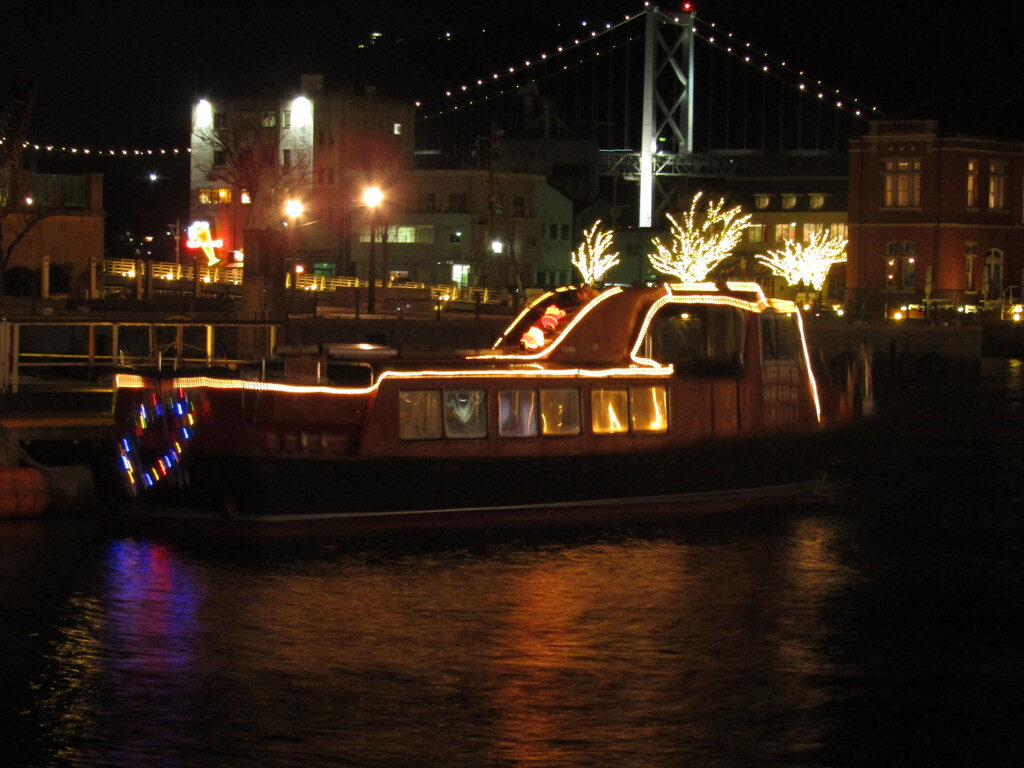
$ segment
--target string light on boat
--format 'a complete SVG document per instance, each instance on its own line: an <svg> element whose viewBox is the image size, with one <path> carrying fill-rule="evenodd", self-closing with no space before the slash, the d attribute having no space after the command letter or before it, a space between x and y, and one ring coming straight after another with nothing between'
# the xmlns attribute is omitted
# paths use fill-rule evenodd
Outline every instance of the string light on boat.
<svg viewBox="0 0 1024 768"><path fill-rule="evenodd" d="M118 444L121 469L126 487L133 496L143 489L151 488L173 476L180 465L184 452L191 441L199 418L198 412L186 388L178 387L161 396L152 391L143 402L138 403Z"/></svg>

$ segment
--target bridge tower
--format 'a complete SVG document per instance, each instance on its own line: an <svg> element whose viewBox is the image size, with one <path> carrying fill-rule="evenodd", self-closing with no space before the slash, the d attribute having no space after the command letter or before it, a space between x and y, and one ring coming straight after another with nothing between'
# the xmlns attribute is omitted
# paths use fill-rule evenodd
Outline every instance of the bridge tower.
<svg viewBox="0 0 1024 768"><path fill-rule="evenodd" d="M657 168L685 165L693 150L694 8L692 2L682 2L680 12L669 13L652 6L645 10L643 111L639 165L639 227L651 227L653 221Z"/></svg>

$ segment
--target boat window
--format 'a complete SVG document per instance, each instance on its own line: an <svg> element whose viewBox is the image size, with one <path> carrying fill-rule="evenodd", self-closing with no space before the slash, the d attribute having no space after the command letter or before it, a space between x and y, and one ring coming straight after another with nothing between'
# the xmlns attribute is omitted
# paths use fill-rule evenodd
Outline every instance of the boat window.
<svg viewBox="0 0 1024 768"><path fill-rule="evenodd" d="M660 310L651 323L646 341L650 357L659 362L672 364L678 373L696 375L727 375L738 373L742 343L742 323L739 311L728 306L668 304Z"/></svg>
<svg viewBox="0 0 1024 768"><path fill-rule="evenodd" d="M630 409L632 430L640 432L665 432L668 427L668 413L666 388L662 386L639 386L630 389Z"/></svg>
<svg viewBox="0 0 1024 768"><path fill-rule="evenodd" d="M762 360L794 360L798 358L800 353L800 343L795 318L791 315L774 311L767 311L762 314L761 324L762 332Z"/></svg>
<svg viewBox="0 0 1024 768"><path fill-rule="evenodd" d="M508 390L499 392L499 435L503 437L535 437L539 434L538 401L537 391L533 390Z"/></svg>
<svg viewBox="0 0 1024 768"><path fill-rule="evenodd" d="M543 435L563 435L578 434L580 430L580 411L579 392L575 389L541 389L540 394L540 411Z"/></svg>
<svg viewBox="0 0 1024 768"><path fill-rule="evenodd" d="M444 397L444 421L445 435L450 438L482 438L487 436L486 390L445 390Z"/></svg>
<svg viewBox="0 0 1024 768"><path fill-rule="evenodd" d="M610 434L628 432L629 424L628 391L624 389L593 389L591 395L591 407L592 429L595 434Z"/></svg>
<svg viewBox="0 0 1024 768"><path fill-rule="evenodd" d="M441 413L441 394L439 390L419 390L417 391L400 391L399 396L399 431L401 440L426 440L442 438Z"/></svg>

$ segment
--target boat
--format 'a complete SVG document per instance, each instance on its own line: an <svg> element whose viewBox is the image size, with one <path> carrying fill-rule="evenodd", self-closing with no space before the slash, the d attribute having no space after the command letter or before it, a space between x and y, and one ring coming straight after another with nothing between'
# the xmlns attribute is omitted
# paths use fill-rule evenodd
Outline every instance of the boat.
<svg viewBox="0 0 1024 768"><path fill-rule="evenodd" d="M280 347L277 357L248 367L168 371L121 370L115 377L114 418L118 429L113 506L120 512L267 522L306 519L374 519L456 515L481 520L544 511L650 505L672 510L716 509L770 503L807 493L821 481L837 436L860 416L871 373L849 371L823 378L810 356L801 312L792 302L767 297L756 283L727 282L603 288L568 286L542 294L524 308L490 348L425 356L367 344Z"/></svg>

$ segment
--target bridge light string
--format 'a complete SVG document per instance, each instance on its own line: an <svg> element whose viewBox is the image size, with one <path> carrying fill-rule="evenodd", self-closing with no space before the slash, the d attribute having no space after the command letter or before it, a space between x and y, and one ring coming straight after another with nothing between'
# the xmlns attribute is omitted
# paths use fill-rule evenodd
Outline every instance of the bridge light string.
<svg viewBox="0 0 1024 768"><path fill-rule="evenodd" d="M804 71L795 70L784 61L774 60L768 53L757 51L751 42L733 44L734 33L730 32L717 33L716 22L705 22L692 13L694 36L785 84L791 84L806 93L811 84L818 86L815 94L819 100L831 102L835 108L859 118L866 118L874 114L883 116L877 107L863 106L858 99L846 96L839 89L826 88L822 81L809 79ZM416 101L415 106L420 109L427 103L435 104L447 102L462 93L471 95L475 89L506 80L513 75L520 75L538 65L566 55L642 17L646 11L625 16L624 20L614 24L607 22L602 30L591 30L588 37L575 37L571 44L560 45L552 54L542 53L535 57L526 59L521 66L511 65L493 73L488 77L478 77L471 83L448 89L439 98L429 102ZM424 121L452 114L462 109L491 101L516 92L519 86L510 84L498 91L473 98L464 103L445 105L429 114L423 114L417 119ZM596 51L587 57L561 67L541 77L531 77L528 82L539 82L592 61L602 55L602 51ZM609 48L607 54L642 38L642 33L633 35ZM719 34L726 36L725 42L719 41ZM796 81L792 84L783 74Z"/></svg>
<svg viewBox="0 0 1024 768"><path fill-rule="evenodd" d="M477 77L470 83L445 90L442 96L430 101L416 101L415 106L420 109L426 104L439 104L451 99L461 93L471 93L474 89L483 88L496 82L502 82L513 76L521 76L534 68L568 55L641 17L644 12L625 16L624 20L616 23L605 22L600 30L591 29L588 36L574 38L571 44L560 45L551 53L544 52L525 60L521 66L510 65L488 75ZM418 119L422 121L433 119L454 113L461 109L494 100L516 92L519 83L507 85L499 91L490 93L461 104L445 105L430 114L421 115ZM590 62L602 55L602 51L596 51L574 62L564 64L545 75L529 78L526 82L540 82ZM625 40L611 46L603 53L609 53L624 47L642 36L634 34ZM589 26L589 22L583 21L582 26Z"/></svg>
<svg viewBox="0 0 1024 768"><path fill-rule="evenodd" d="M731 32L718 33L724 36L724 41L716 34L717 26L715 22L707 22L704 29L699 28L695 17L694 36L706 42L710 45L754 67L782 83L792 85L801 92L814 92L818 99L822 101L835 99L833 103L836 108L856 117L867 119L871 115L884 116L877 107L869 107L862 105L858 99L846 96L837 88L826 87L821 80L811 80L804 71L794 69L785 61L775 60L766 52L758 52L749 41L741 45L732 42L735 35ZM782 73L786 74L791 80L783 77Z"/></svg>

